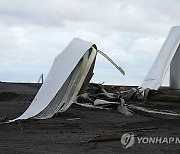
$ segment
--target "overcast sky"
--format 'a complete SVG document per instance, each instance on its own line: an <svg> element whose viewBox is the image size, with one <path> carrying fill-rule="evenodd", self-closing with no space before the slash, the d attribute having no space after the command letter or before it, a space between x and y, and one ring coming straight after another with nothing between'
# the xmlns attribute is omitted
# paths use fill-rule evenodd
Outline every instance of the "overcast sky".
<svg viewBox="0 0 180 154"><path fill-rule="evenodd" d="M142 82L153 63L171 27L179 24L180 18L180 0L0 0L0 81L27 82L36 82L41 74L47 75L55 57L63 50L74 37L77 37L95 43L97 47L108 55L119 65L126 71L126 76L122 75L106 60L99 54L97 60L95 70L95 74L92 81L101 83L104 82L108 84L138 85ZM168 84L168 74L164 83Z"/></svg>

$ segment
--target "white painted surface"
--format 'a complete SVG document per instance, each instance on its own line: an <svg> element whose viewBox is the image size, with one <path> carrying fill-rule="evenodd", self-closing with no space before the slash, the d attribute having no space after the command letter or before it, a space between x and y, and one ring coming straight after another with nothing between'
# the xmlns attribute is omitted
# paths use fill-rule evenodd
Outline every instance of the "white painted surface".
<svg viewBox="0 0 180 154"><path fill-rule="evenodd" d="M148 88L156 90L160 87L162 83L167 70L177 50L180 43L180 26L174 26L176 27L172 27L161 49L154 63L149 72L145 78L144 80L139 87L142 87L142 91L143 90L147 88Z"/></svg>
<svg viewBox="0 0 180 154"><path fill-rule="evenodd" d="M55 96L63 85L68 77L71 73L80 60L86 52L93 44L93 43L88 42L75 38L69 44L55 59L53 64L47 77L45 81L38 92L28 109L19 117L15 119L10 121L10 122L21 119L27 119L33 117L37 115L46 108L51 101Z"/></svg>

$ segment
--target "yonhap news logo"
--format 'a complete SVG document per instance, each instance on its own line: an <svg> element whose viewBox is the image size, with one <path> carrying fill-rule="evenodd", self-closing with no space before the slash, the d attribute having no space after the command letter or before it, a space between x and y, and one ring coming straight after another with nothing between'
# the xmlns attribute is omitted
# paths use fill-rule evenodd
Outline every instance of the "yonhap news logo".
<svg viewBox="0 0 180 154"><path fill-rule="evenodd" d="M131 147L134 143L135 141L134 134L132 132L128 132L130 133L123 134L121 138L121 143L123 147L123 148L127 148Z"/></svg>
<svg viewBox="0 0 180 154"><path fill-rule="evenodd" d="M155 137L157 136L151 137L136 137L136 139L135 141L135 137L134 133L130 132L128 133L126 133L121 136L121 143L123 148L128 148L133 146L136 140L138 144L180 144L180 138L178 137Z"/></svg>

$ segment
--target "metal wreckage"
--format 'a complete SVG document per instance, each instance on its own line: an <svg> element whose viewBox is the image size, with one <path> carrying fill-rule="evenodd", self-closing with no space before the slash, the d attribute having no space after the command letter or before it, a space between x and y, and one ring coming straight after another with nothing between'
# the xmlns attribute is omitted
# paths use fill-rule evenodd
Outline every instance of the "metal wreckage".
<svg viewBox="0 0 180 154"><path fill-rule="evenodd" d="M172 111L165 110L163 102L168 99L169 104L171 101L180 103L180 99L179 95L175 96L164 94L158 90L162 82L169 65L171 64L171 68L170 87L174 89L180 89L180 51L179 47L180 41L180 27L176 26L171 29L152 67L142 83L139 87L107 86L100 84L89 83L92 77L97 53L101 54L108 60L124 75L125 73L123 69L115 64L106 54L99 50L95 44L77 38L73 39L65 49L56 57L47 77L29 107L22 115L15 119L6 121L7 122L11 122L29 119L45 119L50 118L56 114L62 112L64 112L71 106L72 102L82 106L94 108L116 110L121 113L131 117L134 114L140 114L159 118L174 119L180 118L180 114L176 112L176 104ZM171 102L170 106L173 106Z"/></svg>
<svg viewBox="0 0 180 154"><path fill-rule="evenodd" d="M175 102L179 103L180 101L180 97L176 96L168 95L158 90L152 90L148 88L142 91L142 88L136 87L138 88L131 88L128 90L123 89L129 87L115 86L110 86L99 84L97 84L91 83L87 89L85 93L82 94L77 97L77 103L75 104L81 105L87 107L103 109L111 110L115 110L119 112L128 116L132 116L134 114L141 114L146 116L150 116L159 118L168 119L178 119L180 118L180 114L174 111L167 110L163 109L163 108L167 107L167 102L171 103L172 108L173 106L172 102L176 103ZM174 109L174 110L178 107L175 104Z"/></svg>

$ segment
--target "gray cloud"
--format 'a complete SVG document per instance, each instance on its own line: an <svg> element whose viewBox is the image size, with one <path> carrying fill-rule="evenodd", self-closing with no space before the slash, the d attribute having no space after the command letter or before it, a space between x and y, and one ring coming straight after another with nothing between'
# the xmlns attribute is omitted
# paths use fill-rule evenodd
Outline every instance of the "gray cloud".
<svg viewBox="0 0 180 154"><path fill-rule="evenodd" d="M112 83L113 81L117 83L122 82L133 84L140 82L152 63L166 36L170 28L175 25L179 25L180 11L178 7L180 6L180 1L174 0L137 0L110 0L90 0L35 0L0 0L0 72L1 76L0 80L34 81L36 75L37 79L41 73L47 74L55 56L64 49L71 39L75 37L79 37L85 40L93 42L97 44L98 48L102 50L112 57L118 64L124 67L127 73L125 79L115 73L114 72L112 67L101 57L98 58L96 73L101 72L94 80L98 81L102 79ZM105 78L102 67L107 67L105 68L113 71L111 79ZM147 61L147 57L153 57L148 59L148 64L138 67ZM132 78L131 72L136 69L133 74Z"/></svg>
<svg viewBox="0 0 180 154"><path fill-rule="evenodd" d="M154 30L157 34L157 28L161 32L165 32L171 25L171 23L177 23L178 16L177 16L180 12L178 8L180 2L167 0L168 1L158 0L151 0L153 1L143 0L136 1L134 0L126 0L119 1L115 0L111 1L98 1L76 0L51 0L53 1L45 0L30 0L8 0L4 1L0 0L0 19L2 23L9 25L17 24L18 25L27 24L31 24L47 26L56 26L65 27L69 23L79 23L89 24L91 23L97 26L111 29L115 29L118 31L148 32L152 33Z"/></svg>

